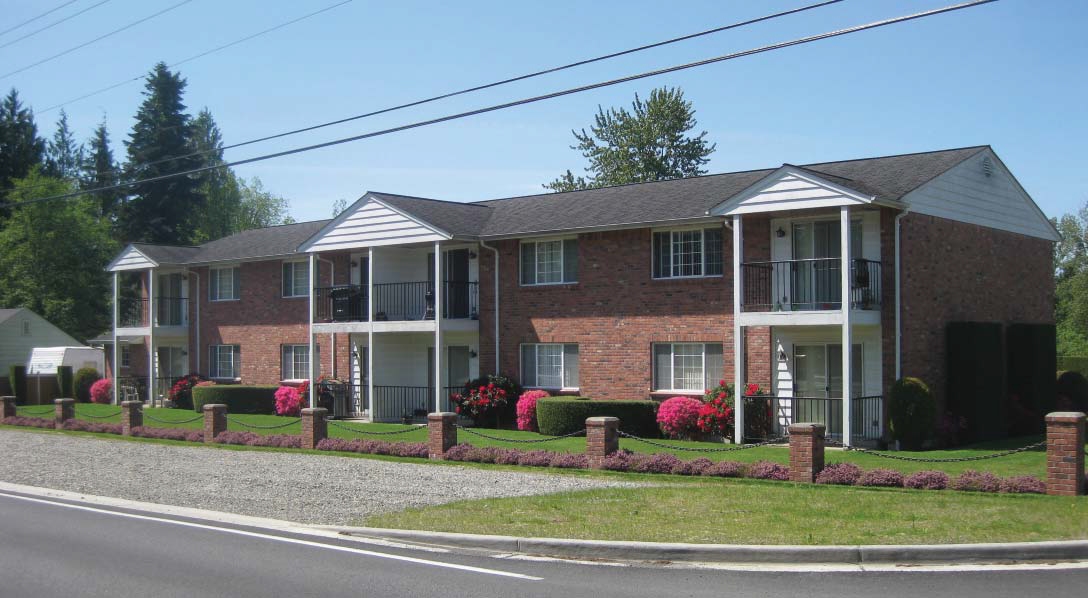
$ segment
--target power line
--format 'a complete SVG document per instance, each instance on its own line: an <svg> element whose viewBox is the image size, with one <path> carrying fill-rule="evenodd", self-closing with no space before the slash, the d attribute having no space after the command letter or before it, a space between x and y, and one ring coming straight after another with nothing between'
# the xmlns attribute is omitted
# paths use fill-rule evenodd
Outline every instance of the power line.
<svg viewBox="0 0 1088 598"><path fill-rule="evenodd" d="M354 0L345 0L340 2L301 16L275 26L219 46L210 49L168 65L172 68L226 49L318 15L353 1ZM142 79L144 75L142 74L96 90L66 101L51 106L37 112L42 114L81 100L86 99Z"/></svg>
<svg viewBox="0 0 1088 598"><path fill-rule="evenodd" d="M10 32L20 28L30 23L46 16L78 1L79 0L69 0L69 1L29 19L0 32L0 36L4 35Z"/></svg>
<svg viewBox="0 0 1088 598"><path fill-rule="evenodd" d="M138 169L164 163L228 150L311 131L422 105L457 96L488 89L622 56L753 24L770 20L842 2L844 0L827 0L818 3L767 15L686 35L549 68L493 82L459 90L365 113L282 132L271 135L214 148L196 151L178 156L164 158L137 166ZM100 174L120 174L123 170L117 169ZM47 111L65 104L59 104L42 111Z"/></svg>
<svg viewBox="0 0 1088 598"><path fill-rule="evenodd" d="M5 48L18 42L33 36L37 34L52 28L58 25L81 15L91 10L108 2L110 0L101 0L101 1L77 12L54 22L46 26L24 35L20 37L0 45L0 49Z"/></svg>
<svg viewBox="0 0 1088 598"><path fill-rule="evenodd" d="M963 3L873 22L724 55L559 91L399 126L240 160L127 182L101 188L84 190L43 198L32 199L20 202L0 204L3 207L67 199L87 194L131 187L137 185L253 163L315 150L432 125L556 98L726 61L868 30L992 3L998 0L975 0Z"/></svg>
<svg viewBox="0 0 1088 598"><path fill-rule="evenodd" d="M78 45L51 56L2 75L0 75L0 79L6 78L12 75L20 73L63 56L124 31L149 20L180 7L192 1L193 0L182 0L182 1L155 13L114 30L91 40Z"/></svg>

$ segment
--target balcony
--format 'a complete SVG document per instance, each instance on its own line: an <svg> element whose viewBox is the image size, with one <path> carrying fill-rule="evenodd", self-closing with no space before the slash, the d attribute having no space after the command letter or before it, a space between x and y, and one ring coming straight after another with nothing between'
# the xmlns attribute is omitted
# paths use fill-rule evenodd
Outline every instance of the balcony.
<svg viewBox="0 0 1088 598"><path fill-rule="evenodd" d="M741 310L747 312L814 311L842 310L841 258L819 258L813 259L741 263L743 287ZM881 302L881 262L864 259L856 259L851 262L849 302L852 310L878 310Z"/></svg>
<svg viewBox="0 0 1088 598"><path fill-rule="evenodd" d="M157 309L156 320L156 326L188 326L187 311L187 306L188 302L187 298L181 297L158 297L156 300Z"/></svg>
<svg viewBox="0 0 1088 598"><path fill-rule="evenodd" d="M410 321L435 320L434 282L417 282L383 283L373 285L374 321ZM315 288L314 319L320 323L347 322L366 322L369 318L368 289L366 285L341 285L332 287ZM477 319L479 307L478 298L478 283L446 281L443 285L442 317L446 319Z"/></svg>
<svg viewBox="0 0 1088 598"><path fill-rule="evenodd" d="M118 315L117 328L139 328L148 326L148 300L143 298L122 298L118 298Z"/></svg>
<svg viewBox="0 0 1088 598"><path fill-rule="evenodd" d="M437 397L434 386L405 386L375 385L373 408L377 415L376 421L397 421L425 419L427 414L438 410L446 397L461 391L461 387L444 387L444 397ZM346 381L346 383L324 383L318 397L322 405L329 409L334 418L351 418L362 417L370 404L367 385L358 386ZM369 413L373 419L375 413Z"/></svg>
<svg viewBox="0 0 1088 598"><path fill-rule="evenodd" d="M843 435L843 399L823 397L787 397L763 395L743 396L744 406L745 439L758 440L786 434L789 425L796 423L817 423L825 425L827 437L841 440ZM851 438L855 440L876 441L882 438L883 400L882 396L863 396L851 398Z"/></svg>

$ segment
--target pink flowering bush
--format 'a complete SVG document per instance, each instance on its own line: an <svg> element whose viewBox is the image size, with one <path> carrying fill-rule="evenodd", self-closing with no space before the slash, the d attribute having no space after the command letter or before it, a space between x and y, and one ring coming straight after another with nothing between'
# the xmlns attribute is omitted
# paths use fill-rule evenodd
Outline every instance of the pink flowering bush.
<svg viewBox="0 0 1088 598"><path fill-rule="evenodd" d="M90 388L90 397L92 402L102 404L109 404L112 400L112 383L110 379L103 378L93 383Z"/></svg>
<svg viewBox="0 0 1088 598"><path fill-rule="evenodd" d="M290 386L280 386L274 394L275 400L275 410L277 415L283 416L296 417L300 416L302 405L300 392L297 388Z"/></svg>
<svg viewBox="0 0 1088 598"><path fill-rule="evenodd" d="M902 487L904 476L898 471L888 469L878 468L863 472L857 482L857 485L871 487Z"/></svg>
<svg viewBox="0 0 1088 598"><path fill-rule="evenodd" d="M909 475L904 479L903 483L904 487L914 489L942 490L948 487L949 483L949 477L946 473L939 471L920 471Z"/></svg>
<svg viewBox="0 0 1088 598"><path fill-rule="evenodd" d="M684 461L673 467L671 473L675 475L698 476L704 475L706 470L713 466L713 462L704 457L691 460Z"/></svg>
<svg viewBox="0 0 1088 598"><path fill-rule="evenodd" d="M662 402L658 409L657 422L663 433L672 438L688 438L698 429L697 425L703 403L697 399L686 397L672 397Z"/></svg>
<svg viewBox="0 0 1088 598"><path fill-rule="evenodd" d="M1001 481L1000 492L1007 493L1021 493L1046 494L1046 486L1044 481L1032 476L1011 476Z"/></svg>
<svg viewBox="0 0 1088 598"><path fill-rule="evenodd" d="M734 461L720 461L708 467L704 470L702 475L714 477L739 478L744 476L746 469L745 464Z"/></svg>
<svg viewBox="0 0 1088 598"><path fill-rule="evenodd" d="M837 463L828 465L816 475L815 482L819 484L848 485L855 485L862 475L862 471L858 466L851 463Z"/></svg>
<svg viewBox="0 0 1088 598"><path fill-rule="evenodd" d="M951 489L962 491L985 492L997 492L1001 489L1002 481L1000 477L988 472L981 472L973 470L965 470L958 476L954 480L951 485Z"/></svg>
<svg viewBox="0 0 1088 598"><path fill-rule="evenodd" d="M517 426L518 430L535 432L539 432L536 416L536 406L539 399L551 396L546 391L540 390L530 390L521 394L517 402L516 406Z"/></svg>
<svg viewBox="0 0 1088 598"><path fill-rule="evenodd" d="M749 466L747 473L747 478L770 480L785 481L789 480L789 471L788 467L782 465L771 461L757 461Z"/></svg>

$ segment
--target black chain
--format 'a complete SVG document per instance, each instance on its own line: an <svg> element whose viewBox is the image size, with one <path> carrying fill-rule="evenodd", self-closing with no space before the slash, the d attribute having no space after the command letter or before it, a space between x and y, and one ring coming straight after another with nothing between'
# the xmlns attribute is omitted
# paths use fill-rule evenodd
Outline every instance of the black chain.
<svg viewBox="0 0 1088 598"><path fill-rule="evenodd" d="M119 410L115 413L107 415L98 415L82 414L76 409L76 415L82 418L99 419L107 419L115 417L120 415L124 410Z"/></svg>
<svg viewBox="0 0 1088 598"><path fill-rule="evenodd" d="M180 424L191 423L203 419L204 415L198 415L190 419L178 420L167 420L158 418L145 411L143 415L146 419L159 423L168 424Z"/></svg>
<svg viewBox="0 0 1088 598"><path fill-rule="evenodd" d="M227 416L227 421L246 428L253 429L267 430L284 428L301 422L301 417L284 423L272 425L262 425L250 424Z"/></svg>
<svg viewBox="0 0 1088 598"><path fill-rule="evenodd" d="M690 452L703 453L709 453L728 452L744 450L779 443L785 438L783 437L774 437L760 442L719 448L704 448L682 447L659 442L643 438L621 431L618 434L623 437L661 448Z"/></svg>
<svg viewBox="0 0 1088 598"><path fill-rule="evenodd" d="M327 423L332 426L341 429L358 434L367 435L395 435L409 433L413 431L419 430L424 428L424 426L416 425L410 425L404 429L388 431L374 431L360 430L340 423L334 420L328 420Z"/></svg>
<svg viewBox="0 0 1088 598"><path fill-rule="evenodd" d="M585 429L559 436L553 436L541 439L512 439L493 436L488 435L478 432L473 429L458 425L457 428L475 436L495 441L518 444L533 444L544 443L584 435L586 431Z"/></svg>
<svg viewBox="0 0 1088 598"><path fill-rule="evenodd" d="M20 410L29 415L33 416L49 414L54 412L54 408L50 407L43 411L29 411L24 408L26 407L17 407L17 414L19 410Z"/></svg>
<svg viewBox="0 0 1088 598"><path fill-rule="evenodd" d="M1034 444L1014 449L983 455L966 457L950 458L933 458L911 457L880 452L858 447L844 447L844 450L853 451L888 459L911 462L938 463L971 462L1004 457L1019 453L1046 447L1046 440Z"/></svg>

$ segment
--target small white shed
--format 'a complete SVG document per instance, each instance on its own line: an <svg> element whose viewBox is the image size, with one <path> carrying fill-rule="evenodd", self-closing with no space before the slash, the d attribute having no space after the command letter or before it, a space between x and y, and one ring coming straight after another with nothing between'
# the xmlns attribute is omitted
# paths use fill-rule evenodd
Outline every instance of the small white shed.
<svg viewBox="0 0 1088 598"><path fill-rule="evenodd" d="M43 347L33 348L27 364L27 375L56 375L58 366L70 366L74 372L85 367L92 367L100 373L105 372L105 362L103 349L98 348L80 346L76 347Z"/></svg>
<svg viewBox="0 0 1088 598"><path fill-rule="evenodd" d="M37 347L81 347L81 343L29 309L23 308L0 309L0 377L7 377L9 366L26 364L31 351Z"/></svg>

